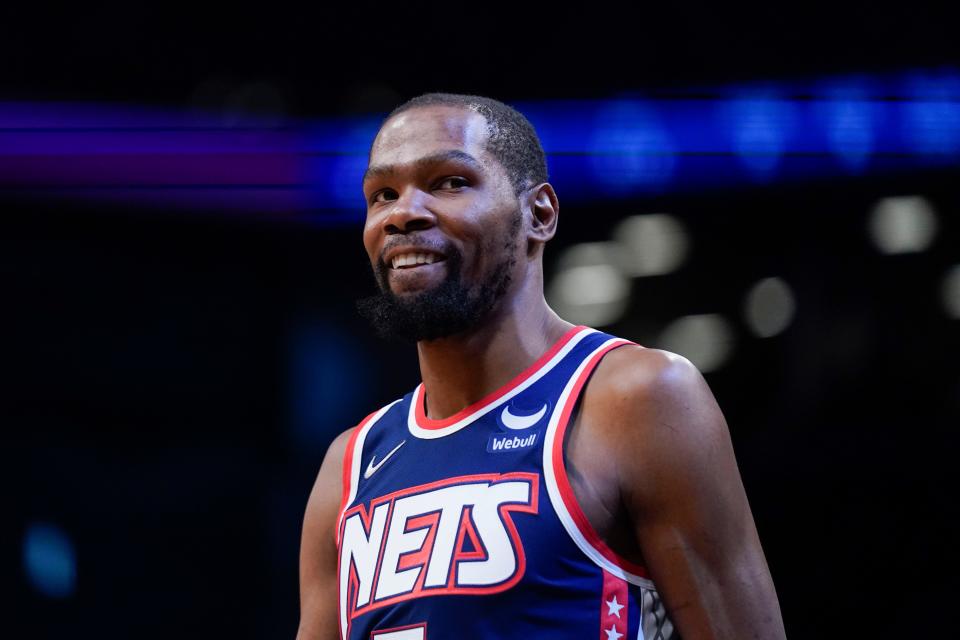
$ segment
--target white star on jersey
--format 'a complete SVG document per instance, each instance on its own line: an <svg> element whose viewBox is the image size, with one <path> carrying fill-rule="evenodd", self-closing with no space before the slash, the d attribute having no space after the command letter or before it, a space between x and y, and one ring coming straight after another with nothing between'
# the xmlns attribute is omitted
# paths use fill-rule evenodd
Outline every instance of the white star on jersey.
<svg viewBox="0 0 960 640"><path fill-rule="evenodd" d="M607 635L607 640L617 640L625 635L618 632L615 625L612 625L610 629L604 631Z"/></svg>
<svg viewBox="0 0 960 640"><path fill-rule="evenodd" d="M618 619L621 618L620 610L626 606L618 603L616 595L614 595L611 601L604 601L608 608L608 615L615 615Z"/></svg>

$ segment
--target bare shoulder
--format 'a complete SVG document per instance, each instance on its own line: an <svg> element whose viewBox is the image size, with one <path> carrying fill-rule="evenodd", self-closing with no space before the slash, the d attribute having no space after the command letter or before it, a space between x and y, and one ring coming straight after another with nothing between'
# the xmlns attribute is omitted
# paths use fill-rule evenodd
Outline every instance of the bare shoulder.
<svg viewBox="0 0 960 640"><path fill-rule="evenodd" d="M590 402L611 426L634 432L638 429L675 429L681 426L669 418L680 412L690 418L694 412L712 412L716 407L716 401L706 381L695 365L684 356L664 350L632 345L626 345L609 351L601 360L593 374L584 402ZM710 427L709 421L686 421L684 431L689 434L693 430ZM638 422L637 417L648 418Z"/></svg>
<svg viewBox="0 0 960 640"><path fill-rule="evenodd" d="M329 519L330 510L338 511L343 478L344 459L349 442L358 427L354 426L340 433L329 445L319 470L307 504L307 517L321 515Z"/></svg>
<svg viewBox="0 0 960 640"><path fill-rule="evenodd" d="M584 394L584 410L590 417L594 435L604 441L627 490L666 489L673 483L664 481L669 477L679 480L675 473L679 467L686 473L709 468L718 456L734 459L726 421L708 384L696 366L684 356L664 350L627 345L609 351L598 365Z"/></svg>
<svg viewBox="0 0 960 640"><path fill-rule="evenodd" d="M594 377L605 380L603 387L611 387L615 390L630 391L636 388L678 379L681 376L691 377L700 373L692 363L683 356L669 351L632 344L627 344L611 350L601 359L594 373Z"/></svg>
<svg viewBox="0 0 960 640"><path fill-rule="evenodd" d="M324 464L329 463L338 467L342 470L344 457L348 444L358 427L354 426L345 430L335 437L329 446L324 460Z"/></svg>
<svg viewBox="0 0 960 640"><path fill-rule="evenodd" d="M319 470L307 503L305 518L305 527L333 531L335 519L339 510L343 476L344 457L350 440L357 427L351 427L338 435L329 446Z"/></svg>

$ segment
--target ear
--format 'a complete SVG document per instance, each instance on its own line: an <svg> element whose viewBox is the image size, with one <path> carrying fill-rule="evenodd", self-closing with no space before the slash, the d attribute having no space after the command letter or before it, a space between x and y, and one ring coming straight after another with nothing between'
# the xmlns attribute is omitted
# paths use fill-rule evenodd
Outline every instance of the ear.
<svg viewBox="0 0 960 640"><path fill-rule="evenodd" d="M542 246L554 236L557 229L559 209L559 203L553 187L548 183L542 183L528 190L529 212L528 216L529 224L527 231L528 235L528 253L532 254L538 246Z"/></svg>

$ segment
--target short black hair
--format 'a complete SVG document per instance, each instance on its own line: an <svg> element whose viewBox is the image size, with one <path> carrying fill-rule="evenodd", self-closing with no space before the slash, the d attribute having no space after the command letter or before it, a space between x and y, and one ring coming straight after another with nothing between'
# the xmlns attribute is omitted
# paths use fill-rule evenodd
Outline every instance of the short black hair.
<svg viewBox="0 0 960 640"><path fill-rule="evenodd" d="M526 117L511 106L491 98L473 95L431 92L413 98L398 106L384 119L384 123L397 114L413 108L440 105L462 107L478 113L486 118L489 134L485 149L503 165L513 186L515 195L530 187L547 181L548 177L545 154L535 129Z"/></svg>

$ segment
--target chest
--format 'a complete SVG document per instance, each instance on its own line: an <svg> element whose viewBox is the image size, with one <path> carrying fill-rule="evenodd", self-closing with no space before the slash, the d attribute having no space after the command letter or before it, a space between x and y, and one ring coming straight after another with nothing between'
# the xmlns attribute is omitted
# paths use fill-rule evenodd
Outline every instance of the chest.
<svg viewBox="0 0 960 640"><path fill-rule="evenodd" d="M549 401L538 406L514 406L514 410L471 423L470 428L433 438L418 438L388 421L366 441L357 457L357 492L348 502L340 523L341 606L347 619L377 620L403 603L404 610L416 609L435 596L464 595L459 604L486 602L509 590L514 594L527 589L523 585L553 580L550 575L562 573L555 554L575 556L575 549L556 545L556 540L564 540L562 527L545 494L543 471L543 442L549 414Z"/></svg>

